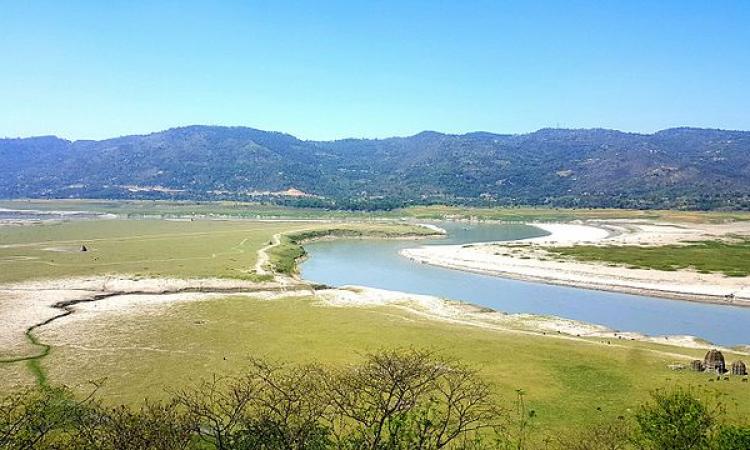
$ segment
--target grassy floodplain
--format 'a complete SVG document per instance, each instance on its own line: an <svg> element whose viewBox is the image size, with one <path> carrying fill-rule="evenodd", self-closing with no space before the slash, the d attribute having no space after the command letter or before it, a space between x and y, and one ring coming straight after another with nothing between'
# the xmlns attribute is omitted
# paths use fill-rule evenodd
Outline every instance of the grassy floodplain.
<svg viewBox="0 0 750 450"><path fill-rule="evenodd" d="M130 274L143 276L252 278L254 274L251 270L257 258L257 249L264 245L274 233L304 228L309 225L300 223L266 222L127 220L87 220L45 225L6 227L0 233L0 263L3 269L0 273L0 282L22 281L32 278L55 278L87 275ZM84 253L77 250L84 244L89 251Z"/></svg>
<svg viewBox="0 0 750 450"><path fill-rule="evenodd" d="M626 219L637 219L703 223L750 220L750 211L692 211L658 210L598 209L587 208L575 209L541 207L485 208L436 205L430 206L416 206L388 211L346 211L288 207L250 202L229 201L197 202L192 201L144 200L35 200L0 200L0 208L17 209L30 209L44 211L86 211L115 214L136 218L146 216L179 217L200 215L263 219L380 219L410 218L425 219L471 219L515 222Z"/></svg>
<svg viewBox="0 0 750 450"><path fill-rule="evenodd" d="M701 358L703 352L632 341L615 342L611 346L597 339L577 340L490 330L428 319L394 307L347 308L325 306L313 297L261 300L248 297L231 297L226 299L175 304L166 308L149 308L138 313L116 314L93 321L62 322L41 332L40 337L54 346L46 363L50 381L80 386L81 391L87 390L84 380L107 379L101 393L112 402L136 403L146 397L160 398L166 395L165 389L176 388L216 374L238 374L251 356L281 361L307 362L314 361L337 364L359 361L366 352L378 349L414 347L430 349L480 368L483 377L494 384L506 405L511 405L519 388L526 393L529 406L538 413L538 425L542 429L577 426L631 412L654 388L679 384L701 385L711 389L728 404L731 417L742 417L750 414L750 387L738 379L716 382L711 375L669 370L666 366L683 356Z"/></svg>
<svg viewBox="0 0 750 450"><path fill-rule="evenodd" d="M607 341L487 329L431 319L396 307L327 307L316 297L265 300L249 297L228 296L220 299L156 305L139 309L87 315L97 304L81 305L81 313L39 329L36 336L52 348L41 363L50 384L69 384L85 392L87 380L105 380L100 394L113 403L137 403L145 397L163 398L168 391L216 374L239 373L250 356L293 362L318 361L336 365L359 360L369 350L398 347L426 347L477 366L509 404L519 388L526 392L529 407L537 411L539 429L565 428L633 412L652 389L673 384L704 385L727 403L733 419L750 416L750 387L736 379L718 382L708 375L667 369L669 363L702 357L703 351L635 341ZM333 234L354 237L363 233L387 236L414 233L412 227L295 221L191 220L115 220L75 221L0 228L0 284L32 279L111 274L189 278L212 277L258 279L253 270L259 249L269 244L275 234L281 234L281 244L269 250L270 261L280 272L294 273L294 261L305 254L301 244L328 229L339 230ZM545 209L493 210L441 207L426 207L383 213L394 217L437 218L452 217L500 220L565 220L566 215L577 217L580 212ZM2 379L33 384L34 378L25 364L1 364ZM732 215L688 213L691 220L740 220L746 216ZM93 210L86 202L61 202L72 210ZM621 217L639 213L596 210L587 213ZM202 214L219 214L223 205L203 204ZM307 214L311 212L272 207L273 214ZM157 202L153 209L143 207L142 216L171 208ZM179 204L173 216L188 214L196 205ZM48 210L62 209L59 202L46 202ZM76 250L83 243L90 251L83 253ZM98 211L111 212L109 205Z"/></svg>
<svg viewBox="0 0 750 450"><path fill-rule="evenodd" d="M497 208L473 208L435 205L437 206L418 206L397 210L408 216L423 219L468 219L519 222L544 221L601 220L628 219L633 220L650 220L703 223L713 223L731 221L750 220L750 212L736 211L689 211L655 210L599 209L574 209L535 207Z"/></svg>
<svg viewBox="0 0 750 450"><path fill-rule="evenodd" d="M549 248L548 251L564 256L583 261L595 261L623 265L627 267L672 271L680 269L693 269L702 273L721 273L728 276L744 277L750 275L750 240L744 239L738 239L733 242L715 241L701 241L683 245L645 246L582 246Z"/></svg>
<svg viewBox="0 0 750 450"><path fill-rule="evenodd" d="M333 224L322 222L303 222L228 220L85 220L29 226L11 226L0 229L0 283L22 281L34 278L55 278L87 275L130 274L138 276L197 277L217 277L256 280L253 267L257 259L257 251L268 243L274 234L284 234L284 244L272 251L272 262L285 268L280 271L289 273L294 264L294 259L303 255L301 246L292 242L294 238L308 239L325 235L392 237L431 234L426 228L399 224ZM80 245L86 245L88 252L79 252Z"/></svg>

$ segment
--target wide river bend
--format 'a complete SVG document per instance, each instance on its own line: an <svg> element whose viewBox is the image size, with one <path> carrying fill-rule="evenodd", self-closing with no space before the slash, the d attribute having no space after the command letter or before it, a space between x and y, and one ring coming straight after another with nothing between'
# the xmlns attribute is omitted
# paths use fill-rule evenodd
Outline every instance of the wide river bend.
<svg viewBox="0 0 750 450"><path fill-rule="evenodd" d="M590 290L514 280L437 267L413 262L398 254L401 249L425 245L439 245L511 240L546 235L544 231L532 226L508 224L476 224L440 222L438 226L448 231L447 238L424 240L336 240L315 242L305 245L309 258L300 266L303 279L335 286L358 285L460 300L510 313L527 313L557 316L606 326L614 330L631 331L653 336L668 335L694 335L718 344L729 346L750 343L750 308L700 303Z"/></svg>

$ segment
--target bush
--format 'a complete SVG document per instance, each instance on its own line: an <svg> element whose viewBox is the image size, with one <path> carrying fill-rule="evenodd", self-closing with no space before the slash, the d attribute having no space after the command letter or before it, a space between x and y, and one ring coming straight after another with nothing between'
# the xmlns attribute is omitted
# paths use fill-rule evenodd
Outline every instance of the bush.
<svg viewBox="0 0 750 450"><path fill-rule="evenodd" d="M714 446L715 449L720 450L745 450L750 449L750 427L742 427L734 425L725 425L720 428L717 434Z"/></svg>

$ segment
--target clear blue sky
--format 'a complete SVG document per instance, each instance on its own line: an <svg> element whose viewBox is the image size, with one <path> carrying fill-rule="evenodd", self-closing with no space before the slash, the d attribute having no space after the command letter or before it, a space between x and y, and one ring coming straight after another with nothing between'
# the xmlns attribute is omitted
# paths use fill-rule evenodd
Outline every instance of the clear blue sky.
<svg viewBox="0 0 750 450"><path fill-rule="evenodd" d="M475 130L520 133L551 126L600 127L647 132L679 125L750 130L750 1L485 1L266 1L0 1L0 136L58 135L69 138L102 138L192 124L242 125L286 132L308 139L408 135L427 129L457 133Z"/></svg>

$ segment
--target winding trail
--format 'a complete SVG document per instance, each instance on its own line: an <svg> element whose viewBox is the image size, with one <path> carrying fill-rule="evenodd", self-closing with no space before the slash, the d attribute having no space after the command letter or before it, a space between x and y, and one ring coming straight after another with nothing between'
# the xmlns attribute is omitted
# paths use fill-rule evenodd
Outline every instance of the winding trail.
<svg viewBox="0 0 750 450"><path fill-rule="evenodd" d="M281 244L281 233L277 233L272 236L270 243L263 247L257 251L257 255L256 262L254 270L259 275L277 275L273 271L268 268L270 264L270 258L267 252L271 249Z"/></svg>

